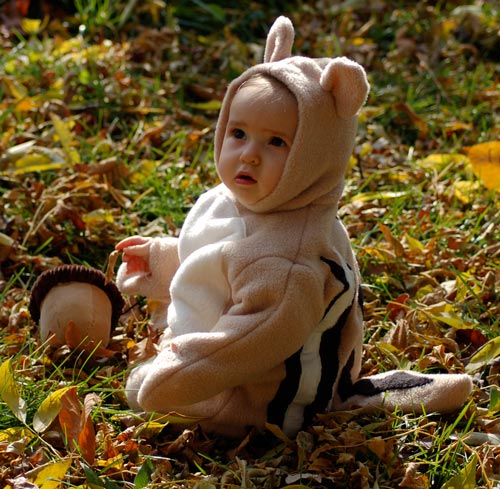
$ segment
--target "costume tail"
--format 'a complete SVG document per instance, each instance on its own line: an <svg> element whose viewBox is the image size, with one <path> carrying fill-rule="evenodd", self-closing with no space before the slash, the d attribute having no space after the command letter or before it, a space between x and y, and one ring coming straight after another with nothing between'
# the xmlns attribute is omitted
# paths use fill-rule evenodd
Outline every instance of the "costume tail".
<svg viewBox="0 0 500 489"><path fill-rule="evenodd" d="M404 412L423 413L437 412L444 413L453 411L462 407L469 397L472 390L472 380L470 376L465 374L424 374L411 371L393 370L357 380L339 393L341 400L332 407L337 410L360 408L370 411L381 408L391 411L398 409Z"/></svg>

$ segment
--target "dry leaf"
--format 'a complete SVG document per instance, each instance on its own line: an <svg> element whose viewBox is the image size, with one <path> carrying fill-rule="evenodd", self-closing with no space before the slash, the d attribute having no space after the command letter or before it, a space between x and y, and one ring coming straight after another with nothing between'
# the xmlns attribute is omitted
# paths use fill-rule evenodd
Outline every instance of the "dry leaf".
<svg viewBox="0 0 500 489"><path fill-rule="evenodd" d="M418 470L419 464L411 462L407 466L404 477L399 486L414 489L427 489L430 487L428 477L422 474Z"/></svg>
<svg viewBox="0 0 500 489"><path fill-rule="evenodd" d="M387 242L389 242L393 248L396 256L399 257L404 256L404 250L403 246L400 241L395 238L387 226L379 222L378 225L384 236Z"/></svg>
<svg viewBox="0 0 500 489"><path fill-rule="evenodd" d="M9 407L12 412L21 422L25 423L26 419L27 409L26 403L22 397L21 397L17 382L14 378L10 359L4 362L0 367L0 397Z"/></svg>
<svg viewBox="0 0 500 489"><path fill-rule="evenodd" d="M88 409L83 408L77 396L77 388L73 386L68 389L61 398L61 408L59 414L59 421L67 440L68 448L80 452L83 458L89 465L93 464L95 457L95 430Z"/></svg>
<svg viewBox="0 0 500 489"><path fill-rule="evenodd" d="M41 489L58 489L62 487L62 482L72 463L71 459L67 459L56 462L47 464L38 472L34 481L37 486Z"/></svg>
<svg viewBox="0 0 500 489"><path fill-rule="evenodd" d="M467 154L471 162L475 174L480 178L482 182L488 189L500 191L500 141L493 141L475 145L466 149Z"/></svg>
<svg viewBox="0 0 500 489"><path fill-rule="evenodd" d="M47 429L58 415L61 408L61 397L68 391L69 387L66 387L59 389L52 393L46 398L44 400L39 407L33 419L33 427L39 434Z"/></svg>

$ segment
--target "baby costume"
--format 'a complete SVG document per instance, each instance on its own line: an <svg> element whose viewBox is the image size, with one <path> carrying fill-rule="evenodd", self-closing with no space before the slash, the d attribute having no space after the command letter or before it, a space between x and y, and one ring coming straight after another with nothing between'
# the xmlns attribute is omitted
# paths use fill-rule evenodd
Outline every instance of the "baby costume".
<svg viewBox="0 0 500 489"><path fill-rule="evenodd" d="M344 175L354 144L358 113L370 90L363 68L344 57L315 59L291 55L294 33L290 19L279 17L268 35L263 63L250 68L230 84L222 106L215 134L215 159L217 164L229 115L230 104L239 86L254 74L262 73L282 81L295 96L298 106L298 128L280 181L271 193L253 205L242 205L222 183L201 196L189 213L179 237L154 238L150 256L151 273L128 272L126 262L120 266L116 281L122 293L143 295L164 305L155 318L155 326L164 329L157 356L132 369L126 388L131 407L152 412L174 412L198 419L206 430L239 437L251 426L263 428L266 422L276 424L291 436L310 422L316 413L356 407L412 410L447 411L461 407L472 390L469 375L425 375L413 372L393 371L358 380L362 356L363 328L360 276L345 228L337 217L337 206L343 189Z"/></svg>

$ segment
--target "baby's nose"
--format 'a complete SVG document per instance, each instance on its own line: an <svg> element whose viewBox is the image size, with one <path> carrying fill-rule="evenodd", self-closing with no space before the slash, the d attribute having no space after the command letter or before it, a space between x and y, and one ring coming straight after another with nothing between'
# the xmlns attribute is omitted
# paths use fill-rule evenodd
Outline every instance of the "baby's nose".
<svg viewBox="0 0 500 489"><path fill-rule="evenodd" d="M256 144L249 143L243 150L240 155L240 159L243 163L256 165L260 163L260 155Z"/></svg>

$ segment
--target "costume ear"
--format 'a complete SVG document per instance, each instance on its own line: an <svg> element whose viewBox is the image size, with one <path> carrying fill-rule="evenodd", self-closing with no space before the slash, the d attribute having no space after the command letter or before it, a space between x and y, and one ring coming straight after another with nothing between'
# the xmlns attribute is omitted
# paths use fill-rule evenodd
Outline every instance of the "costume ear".
<svg viewBox="0 0 500 489"><path fill-rule="evenodd" d="M342 118L349 118L355 116L366 100L369 90L369 86L364 69L357 63L345 57L339 57L330 61L323 71L320 80L321 87L326 91L331 91L334 98L338 116Z"/></svg>
<svg viewBox="0 0 500 489"><path fill-rule="evenodd" d="M269 32L266 43L264 55L264 62L274 62L291 56L291 52L294 39L294 29L292 23L289 18L280 15L273 24Z"/></svg>

